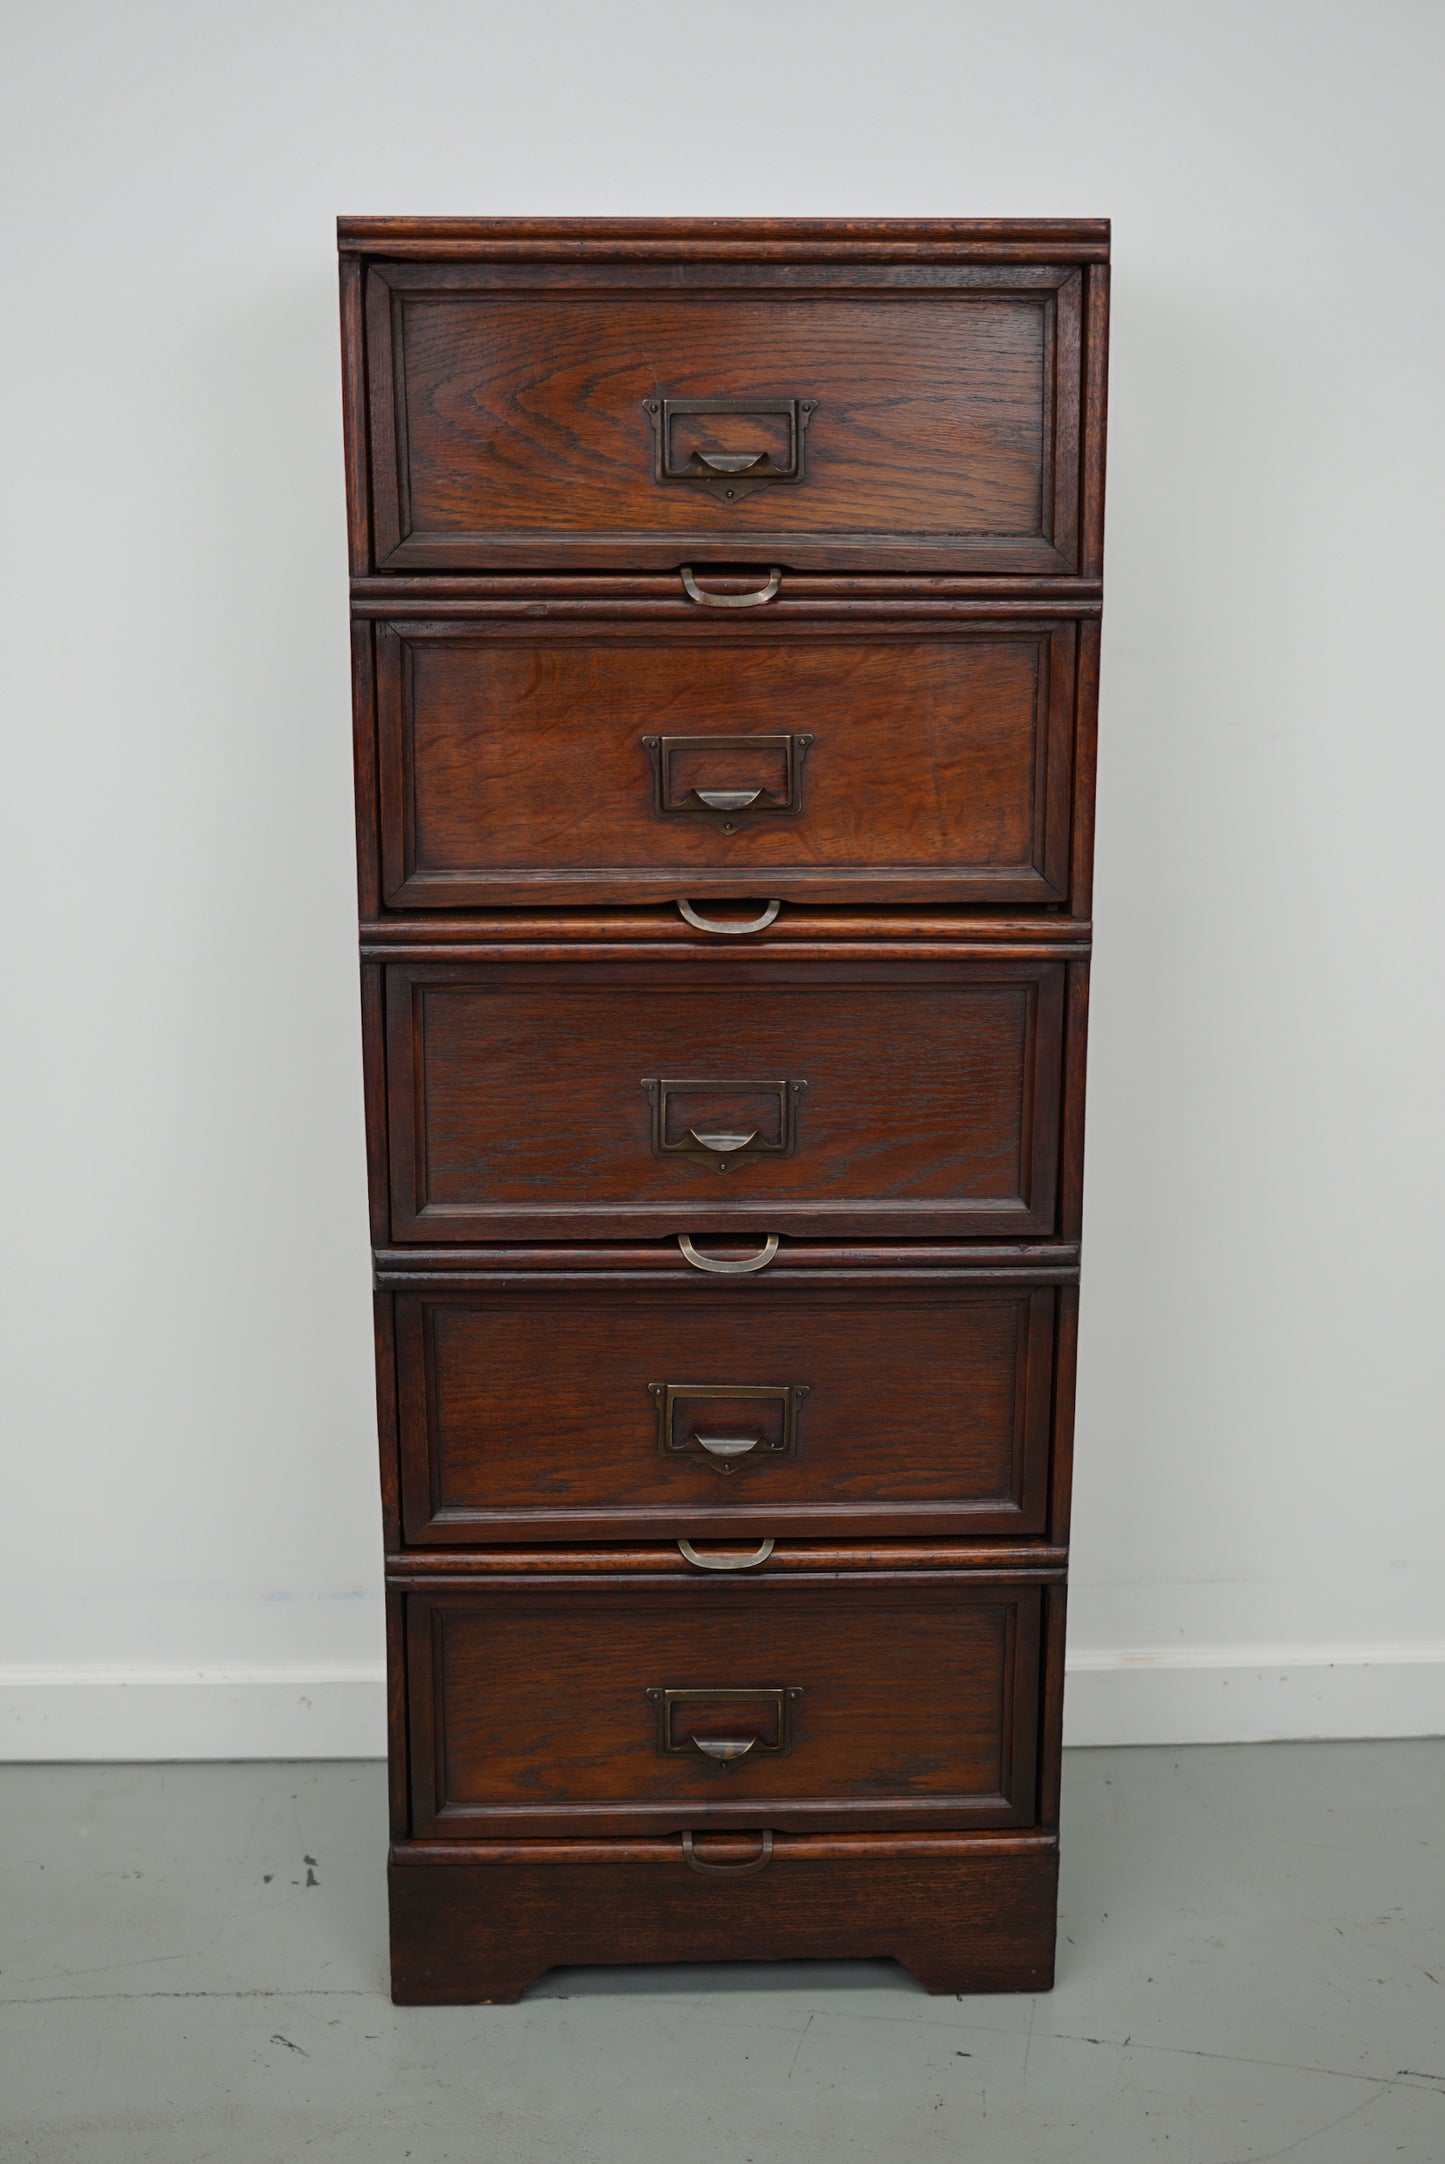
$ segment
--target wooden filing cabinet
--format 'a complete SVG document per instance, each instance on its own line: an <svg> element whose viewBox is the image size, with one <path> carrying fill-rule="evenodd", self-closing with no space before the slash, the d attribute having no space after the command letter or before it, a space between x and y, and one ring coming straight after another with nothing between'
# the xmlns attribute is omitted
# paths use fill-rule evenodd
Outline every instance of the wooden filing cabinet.
<svg viewBox="0 0 1445 2164"><path fill-rule="evenodd" d="M554 1963L892 1955L935 1991L1046 1988L1053 1976L1064 1617L1080 1215L1103 475L1108 229L1103 221L532 221L346 219L340 221L364 1037L389 1629L393 1993L402 2002L510 2001Z"/></svg>

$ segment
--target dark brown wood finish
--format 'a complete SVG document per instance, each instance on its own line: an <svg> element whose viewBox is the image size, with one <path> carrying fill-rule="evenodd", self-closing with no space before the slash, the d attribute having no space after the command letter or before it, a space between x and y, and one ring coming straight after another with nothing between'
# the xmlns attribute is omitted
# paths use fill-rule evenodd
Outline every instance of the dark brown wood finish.
<svg viewBox="0 0 1445 2164"><path fill-rule="evenodd" d="M396 1298L401 1475L408 1542L627 1540L730 1535L810 1538L1026 1535L1045 1531L1057 1291L1021 1278L903 1290L852 1271L843 1285L700 1277L641 1291L633 1282L599 1278L583 1290L504 1279L487 1292L420 1289Z"/></svg>
<svg viewBox="0 0 1445 2164"><path fill-rule="evenodd" d="M401 2003L506 2002L557 1962L893 1956L935 1991L1046 1989L1052 1980L1092 868L1108 310L1107 222L347 219L339 225L364 1045L388 1613L393 1991Z"/></svg>
<svg viewBox="0 0 1445 2164"><path fill-rule="evenodd" d="M746 559L810 569L1069 573L1077 571L1084 272L1069 265L822 264L634 262L623 267L580 258L576 263L371 263L366 276L375 567L399 570L666 566Z"/></svg>
<svg viewBox="0 0 1445 2164"><path fill-rule="evenodd" d="M726 1858L727 1876L705 1876L687 1867L677 1842L667 1860L534 1860L526 1853L472 1862L464 1849L452 1860L399 1848L390 1871L393 1996L399 2004L513 2003L549 1968L562 1965L683 1961L892 1958L937 1994L1047 1990L1053 1985L1058 1849L1053 1837L959 1839L947 1853L928 1839L888 1847L862 1839L824 1844L778 1839L765 1869L736 1876L737 1851L697 1844L696 1855Z"/></svg>
<svg viewBox="0 0 1445 2164"><path fill-rule="evenodd" d="M481 1575L466 1592L429 1591L406 1602L414 1837L668 1833L708 1825L805 1831L949 1830L1035 1824L1041 1593L1037 1584L924 1572L878 1577L861 1571L825 1581L811 1575L700 1576L695 1584L648 1577L518 1580ZM747 1744L746 1755L720 1762L705 1751ZM665 1715L649 1693L680 1694Z"/></svg>
<svg viewBox="0 0 1445 2164"><path fill-rule="evenodd" d="M1041 1541L865 1541L853 1538L838 1542L806 1541L776 1543L761 1561L751 1543L740 1548L735 1537L709 1548L710 1554L741 1557L743 1568L763 1568L768 1578L794 1571L842 1577L860 1570L902 1572L925 1570L968 1571L974 1579L1023 1573L1041 1582L1063 1579L1068 1550ZM515 1578L554 1575L604 1578L617 1573L667 1577L693 1583L697 1571L707 1566L687 1557L680 1542L671 1545L616 1547L591 1544L583 1548L489 1546L471 1551L409 1549L386 1558L392 1587L402 1590L470 1590L479 1571Z"/></svg>
<svg viewBox="0 0 1445 2164"><path fill-rule="evenodd" d="M739 959L733 933L703 930L689 923L674 903L597 909L585 915L574 909L553 907L469 912L465 915L388 915L361 922L362 951L379 960L396 954L464 948L476 957L528 946L534 959L564 957L568 948L585 947L602 959L636 955L711 960ZM1056 914L1020 915L1010 911L918 910L886 904L869 909L798 906L783 902L775 919L748 936L746 955L779 950L787 957L907 959L942 953L965 957L981 948L1034 959L1090 951L1090 922ZM733 898L703 901L704 913L728 923L750 913L749 903Z"/></svg>
<svg viewBox="0 0 1445 2164"><path fill-rule="evenodd" d="M965 964L784 965L768 961L685 965L392 964L386 972L393 1240L576 1239L738 1231L821 1236L1039 1235L1054 1232L1064 974L1059 962L1003 963L992 956ZM755 1132L767 1153L686 1147L688 1135L729 1137Z"/></svg>
<svg viewBox="0 0 1445 2164"><path fill-rule="evenodd" d="M352 607L359 618L446 618L664 621L716 608L719 596L737 596L731 607L758 607L759 571L711 564L702 576L707 601L691 596L680 570L629 575L576 572L407 575L361 574L351 579ZM798 619L845 620L862 607L872 615L946 620L1035 618L1063 612L1081 621L1101 614L1101 586L1097 576L995 577L932 575L922 581L885 574L814 574L781 568L776 590L764 609L769 622Z"/></svg>
<svg viewBox="0 0 1445 2164"><path fill-rule="evenodd" d="M872 219L557 217L538 218L343 216L336 223L341 257L450 261L644 260L725 261L735 257L793 263L836 260L1005 261L1048 263L1108 263L1111 223L1106 219Z"/></svg>
<svg viewBox="0 0 1445 2164"><path fill-rule="evenodd" d="M923 626L898 618L826 626L775 619L720 623L703 614L650 627L452 620L377 626L385 903L392 908L451 909L549 901L618 904L706 891L812 900L1057 905L1068 895L1076 627L1054 620ZM727 791L756 802L708 806Z"/></svg>

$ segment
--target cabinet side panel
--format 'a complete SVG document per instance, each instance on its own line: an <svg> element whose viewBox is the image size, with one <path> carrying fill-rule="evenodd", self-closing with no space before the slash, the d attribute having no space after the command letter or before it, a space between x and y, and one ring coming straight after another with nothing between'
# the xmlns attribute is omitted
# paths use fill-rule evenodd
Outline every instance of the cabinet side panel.
<svg viewBox="0 0 1445 2164"><path fill-rule="evenodd" d="M381 909L379 799L377 761L376 694L374 648L376 634L371 623L353 620L351 635L353 746L358 906L362 921L372 921Z"/></svg>
<svg viewBox="0 0 1445 2164"><path fill-rule="evenodd" d="M1053 1419L1051 1462L1051 1490L1048 1520L1048 1538L1053 1545L1066 1547L1070 1532L1075 1408L1079 1293L1077 1284L1067 1284L1059 1288L1055 1348L1055 1366L1052 1397Z"/></svg>
<svg viewBox="0 0 1445 2164"><path fill-rule="evenodd" d="M1100 643L1100 626L1097 619L1085 619L1079 626L1075 696L1075 727L1069 906L1074 917L1087 920L1092 910Z"/></svg>
<svg viewBox="0 0 1445 2164"><path fill-rule="evenodd" d="M402 1544L398 1460L398 1405L395 1315L396 1295L377 1291L373 1296L379 1459L383 1521L384 1553L393 1552Z"/></svg>
<svg viewBox="0 0 1445 2164"><path fill-rule="evenodd" d="M1064 1046L1057 1230L1061 1238L1076 1242L1081 1236L1085 1130L1084 1126L1089 974L1088 963L1079 961L1068 964Z"/></svg>
<svg viewBox="0 0 1445 2164"><path fill-rule="evenodd" d="M1059 1825L1063 1701L1067 1595L1065 1585L1055 1584L1044 1588L1041 1707L1038 1759L1039 1782L1038 1823L1042 1829L1055 1830Z"/></svg>
<svg viewBox="0 0 1445 2164"><path fill-rule="evenodd" d="M1092 264L1087 268L1084 397L1084 427L1080 553L1081 575L1096 578L1102 576L1104 545L1104 501L1107 427L1107 391L1110 273L1108 264Z"/></svg>
<svg viewBox="0 0 1445 2164"><path fill-rule="evenodd" d="M341 339L343 418L349 566L352 576L365 576L371 569L370 503L365 415L366 389L363 295L364 268L358 259L343 259L340 268Z"/></svg>

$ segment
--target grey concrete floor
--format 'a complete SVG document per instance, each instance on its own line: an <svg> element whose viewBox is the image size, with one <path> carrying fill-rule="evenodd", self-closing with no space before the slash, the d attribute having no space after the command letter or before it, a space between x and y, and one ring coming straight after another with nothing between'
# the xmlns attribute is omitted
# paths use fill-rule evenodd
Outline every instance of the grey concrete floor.
<svg viewBox="0 0 1445 2164"><path fill-rule="evenodd" d="M1156 2158L1187 2164L1440 2164L1445 2155L1445 1741L1075 1752L1067 1760L1060 1980L1053 1995L933 2000L889 1963L555 1971L517 2008L393 2009L385 1993L383 1768L372 1763L10 1768L0 1771L0 2157L15 2164L649 2164L1128 2164Z"/></svg>

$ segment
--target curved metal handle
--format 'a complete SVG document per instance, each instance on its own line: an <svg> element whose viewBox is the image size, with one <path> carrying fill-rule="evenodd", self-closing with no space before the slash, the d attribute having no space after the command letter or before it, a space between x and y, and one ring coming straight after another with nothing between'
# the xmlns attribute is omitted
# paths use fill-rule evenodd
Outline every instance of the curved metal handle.
<svg viewBox="0 0 1445 2164"><path fill-rule="evenodd" d="M699 587L690 566L680 566L680 574L685 592L695 604L731 608L759 606L768 603L776 597L780 590L783 573L780 567L770 567L767 584L762 588L743 594L722 594L710 593Z"/></svg>
<svg viewBox="0 0 1445 2164"><path fill-rule="evenodd" d="M685 921L698 929L721 935L744 935L764 929L773 923L782 907L780 899L769 900L762 914L754 920L735 922L708 919L697 913L689 901L679 897L676 904Z"/></svg>
<svg viewBox="0 0 1445 2164"><path fill-rule="evenodd" d="M739 1436L705 1435L694 1429L688 1439L712 1458L729 1459L739 1458L760 1447L763 1439L759 1436Z"/></svg>
<svg viewBox="0 0 1445 2164"><path fill-rule="evenodd" d="M769 1863L773 1854L773 1835L769 1829L761 1832L761 1850L758 1856L740 1864L724 1864L704 1862L695 1852L692 1833L684 1830L681 1841L684 1858L691 1868L703 1875L717 1875L731 1877L746 1875L759 1871Z"/></svg>
<svg viewBox="0 0 1445 2164"><path fill-rule="evenodd" d="M695 1268L712 1274L746 1274L762 1270L772 1261L778 1250L779 1238L775 1235L767 1236L764 1247L753 1256L734 1260L704 1256L696 1250L689 1234L678 1234L679 1245L684 1258Z"/></svg>
<svg viewBox="0 0 1445 2164"><path fill-rule="evenodd" d="M692 1748L714 1762L729 1764L735 1764L747 1756L760 1742L757 1736L733 1738L691 1736L686 1740Z"/></svg>
<svg viewBox="0 0 1445 2164"><path fill-rule="evenodd" d="M695 1129L689 1129L689 1137L702 1148L715 1155L728 1155L748 1147L756 1138L757 1130L746 1133L719 1132L703 1133Z"/></svg>
<svg viewBox="0 0 1445 2164"><path fill-rule="evenodd" d="M677 1542L678 1549L686 1560L696 1568L713 1571L738 1571L754 1568L766 1561L774 1550L775 1542L772 1538L765 1539L755 1551L741 1554L735 1551L719 1555L704 1555L697 1551L686 1538L679 1538ZM728 1747L712 1752L711 1744L698 1740L698 1747L723 1758L742 1755Z"/></svg>
<svg viewBox="0 0 1445 2164"><path fill-rule="evenodd" d="M654 810L662 816L706 817L723 834L735 834L741 825L758 816L797 816L803 811L803 765L814 740L811 731L761 734L646 735L641 740L654 770ZM704 785L719 753L747 754L767 780L755 786L718 777L721 786Z"/></svg>

